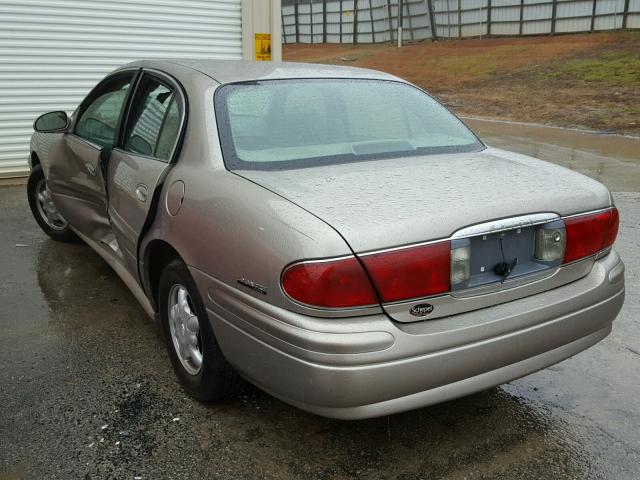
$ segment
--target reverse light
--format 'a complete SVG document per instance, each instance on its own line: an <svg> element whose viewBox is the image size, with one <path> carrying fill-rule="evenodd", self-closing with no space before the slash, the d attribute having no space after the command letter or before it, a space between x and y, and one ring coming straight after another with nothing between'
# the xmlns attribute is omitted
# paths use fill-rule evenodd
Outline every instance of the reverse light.
<svg viewBox="0 0 640 480"><path fill-rule="evenodd" d="M286 294L296 301L311 306L325 308L341 308L360 307L377 304L378 300L369 280L360 263L354 256L344 258L322 261L302 262L288 267L283 273L281 281L282 287Z"/></svg>
<svg viewBox="0 0 640 480"><path fill-rule="evenodd" d="M581 215L565 218L564 220L566 231L566 250L564 256L563 263L567 263L596 254L612 246L617 236L619 225L619 214L617 209L614 207L604 211L591 214Z"/></svg>
<svg viewBox="0 0 640 480"><path fill-rule="evenodd" d="M534 255L536 259L545 262L559 262L564 258L566 245L566 232L564 224L561 219L542 226L535 231L535 246Z"/></svg>
<svg viewBox="0 0 640 480"><path fill-rule="evenodd" d="M392 302L444 293L450 290L450 267L451 245L449 241L445 241L360 256L373 282L382 302Z"/></svg>
<svg viewBox="0 0 640 480"><path fill-rule="evenodd" d="M450 275L450 279L451 285L458 285L469 280L470 276L470 261L471 257L470 248L470 244L467 239L462 245L457 246L453 245L451 251L451 259L450 266L451 270Z"/></svg>

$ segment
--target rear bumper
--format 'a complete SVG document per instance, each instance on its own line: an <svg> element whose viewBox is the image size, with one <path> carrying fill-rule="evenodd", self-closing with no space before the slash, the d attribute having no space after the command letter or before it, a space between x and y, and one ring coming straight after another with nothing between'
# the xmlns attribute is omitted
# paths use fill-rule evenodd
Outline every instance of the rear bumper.
<svg viewBox="0 0 640 480"><path fill-rule="evenodd" d="M536 295L488 308L437 320L402 324L391 321L383 314L343 319L323 319L308 317L271 306L237 290L222 286L201 272L193 270L194 278L209 295L206 302L210 320L225 356L243 376L271 394L304 410L328 417L351 419L374 417L417 408L462 396L513 380L563 360L587 348L607 336L624 300L624 267L617 253L613 252L597 262L587 276L573 283Z"/></svg>

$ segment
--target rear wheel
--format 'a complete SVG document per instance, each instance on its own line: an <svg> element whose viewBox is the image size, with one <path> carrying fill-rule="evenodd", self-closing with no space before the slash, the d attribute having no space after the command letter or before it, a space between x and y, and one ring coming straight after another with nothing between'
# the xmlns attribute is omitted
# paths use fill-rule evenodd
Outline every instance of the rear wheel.
<svg viewBox="0 0 640 480"><path fill-rule="evenodd" d="M163 270L159 284L159 307L163 330L169 355L175 371L185 390L192 396L201 401L211 401L220 399L236 392L240 383L239 377L224 357L208 320L205 308L194 282L185 264L178 260L173 260Z"/></svg>
<svg viewBox="0 0 640 480"><path fill-rule="evenodd" d="M74 242L79 239L73 232L66 221L60 214L54 204L47 186L47 181L44 175L41 165L36 165L32 170L29 177L27 185L27 194L30 207L35 219L43 231L53 239L62 242Z"/></svg>

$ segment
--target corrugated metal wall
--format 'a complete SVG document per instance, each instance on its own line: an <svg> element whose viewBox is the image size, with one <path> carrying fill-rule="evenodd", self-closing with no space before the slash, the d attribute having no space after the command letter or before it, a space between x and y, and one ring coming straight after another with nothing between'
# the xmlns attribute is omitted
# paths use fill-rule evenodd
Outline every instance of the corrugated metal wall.
<svg viewBox="0 0 640 480"><path fill-rule="evenodd" d="M640 0L405 0L403 40L420 40L434 38L463 38L490 35L526 35L593 31L625 28L640 28ZM390 41L396 35L399 0L287 0L282 5L283 43L354 43L354 25L357 30L356 43L376 43ZM434 36L430 29L429 4L433 9ZM325 16L323 9L326 2L326 36L323 27ZM354 5L358 7L356 16Z"/></svg>
<svg viewBox="0 0 640 480"><path fill-rule="evenodd" d="M462 38L489 35L526 35L581 32L618 29L623 28L625 0L439 0L432 0L435 14L437 36L441 38ZM640 24L640 0L629 0L626 28L638 28ZM489 4L491 8L491 23L488 22Z"/></svg>
<svg viewBox="0 0 640 480"><path fill-rule="evenodd" d="M326 43L353 43L354 25L358 24L356 43L376 43L390 41L397 36L398 0L328 0L327 4L326 23L327 27L326 36ZM323 2L318 1L300 0L297 7L297 21L298 29L297 36L299 43L323 43L325 36L323 30ZM426 0L404 0L403 7L404 24L403 39L408 40L430 38L428 11ZM283 43L296 43L296 9L291 2L284 2L282 10ZM357 17L355 11L357 5Z"/></svg>
<svg viewBox="0 0 640 480"><path fill-rule="evenodd" d="M133 59L158 57L241 59L241 0L71 0L0 0L0 176L7 176L25 169L33 120L40 114L52 110L73 111L81 99L106 73Z"/></svg>

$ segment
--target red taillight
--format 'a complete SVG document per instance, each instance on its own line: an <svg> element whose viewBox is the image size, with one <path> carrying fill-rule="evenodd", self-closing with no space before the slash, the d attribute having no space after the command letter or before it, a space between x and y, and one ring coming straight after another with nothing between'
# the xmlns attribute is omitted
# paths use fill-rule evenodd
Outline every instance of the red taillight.
<svg viewBox="0 0 640 480"><path fill-rule="evenodd" d="M619 215L616 207L602 212L572 217L564 219L566 230L566 248L563 263L568 263L589 256L593 255L613 244L617 236L619 221Z"/></svg>
<svg viewBox="0 0 640 480"><path fill-rule="evenodd" d="M603 248L606 248L612 246L616 240L619 228L619 211L615 207L610 210L611 216L608 231L603 244Z"/></svg>
<svg viewBox="0 0 640 480"><path fill-rule="evenodd" d="M312 306L328 308L341 308L358 307L377 304L378 301L370 282L361 265L355 257L348 257L343 259L301 263L293 265L285 270L282 276L282 286L287 295L299 302Z"/></svg>
<svg viewBox="0 0 640 480"><path fill-rule="evenodd" d="M361 258L383 302L390 302L422 297L446 292L450 290L450 241L445 241L419 246L362 256Z"/></svg>

